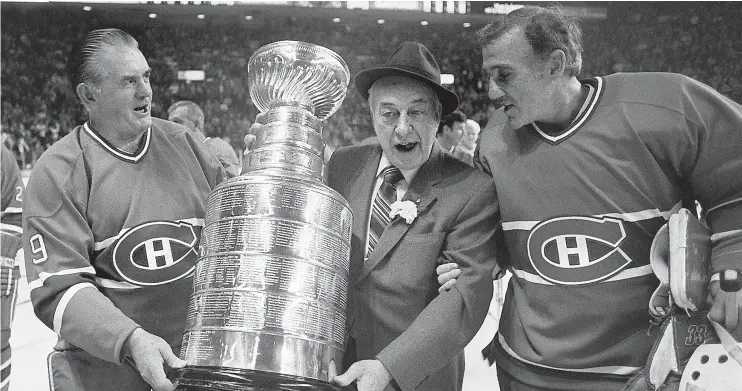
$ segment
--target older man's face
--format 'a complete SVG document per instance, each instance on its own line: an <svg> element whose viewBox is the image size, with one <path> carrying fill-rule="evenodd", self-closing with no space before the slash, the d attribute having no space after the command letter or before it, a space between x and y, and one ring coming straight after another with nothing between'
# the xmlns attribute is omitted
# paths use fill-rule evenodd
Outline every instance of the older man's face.
<svg viewBox="0 0 742 391"><path fill-rule="evenodd" d="M438 107L435 91L429 85L413 79L393 76L380 79L373 85L370 95L370 101L374 130L385 154L391 163L402 170L410 170L418 168L428 160L435 138L439 122Z"/></svg>
<svg viewBox="0 0 742 391"><path fill-rule="evenodd" d="M145 58L139 50L133 47L104 45L96 56L97 66L103 70L103 77L99 84L91 115L93 125L98 130L104 132L115 132L125 137L138 135L147 130L151 123L151 111L152 90L150 84L150 76L151 70Z"/></svg>

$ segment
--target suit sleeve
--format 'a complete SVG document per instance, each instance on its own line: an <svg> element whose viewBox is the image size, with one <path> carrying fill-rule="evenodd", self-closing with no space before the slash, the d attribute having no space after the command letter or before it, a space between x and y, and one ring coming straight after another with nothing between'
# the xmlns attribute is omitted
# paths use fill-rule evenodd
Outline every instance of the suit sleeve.
<svg viewBox="0 0 742 391"><path fill-rule="evenodd" d="M685 77L682 92L684 101L687 128L681 133L682 148L676 157L674 164L680 167L681 178L690 183L693 193L706 211L707 221L712 230L712 269L716 271L730 268L742 270L742 106L732 101L705 85Z"/></svg>
<svg viewBox="0 0 742 391"><path fill-rule="evenodd" d="M493 236L499 217L499 211L494 184L491 180L485 180L478 189L472 189L473 195L463 208L446 237L442 255L449 262L457 262L462 272L453 289L436 296L405 331L378 354L377 358L383 363L403 391L413 390L432 373L443 367L467 345L481 326L487 313L492 296L492 273L494 266L495 247Z"/></svg>
<svg viewBox="0 0 742 391"><path fill-rule="evenodd" d="M24 254L31 299L37 317L48 327L53 330L66 342L78 347L99 358L116 363L122 363L122 345L126 339L139 325L126 316L105 296L100 292L95 281L96 271L91 263L91 255L94 250L94 238L84 215L86 194L75 189L88 188L83 179L76 181L82 185L75 186L76 175L59 174L66 169L60 162L43 164L37 164L29 181L24 204L25 214L23 220L24 231L23 238ZM77 173L79 178L85 178L85 171Z"/></svg>

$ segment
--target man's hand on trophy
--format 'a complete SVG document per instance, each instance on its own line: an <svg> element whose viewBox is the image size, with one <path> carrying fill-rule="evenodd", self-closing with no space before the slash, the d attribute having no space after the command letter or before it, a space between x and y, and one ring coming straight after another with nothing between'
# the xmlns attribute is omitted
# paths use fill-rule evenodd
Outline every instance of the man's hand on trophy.
<svg viewBox="0 0 742 391"><path fill-rule="evenodd" d="M262 122L264 115L263 113L259 113L247 133L244 137L245 149L243 155L246 155L252 148L252 146L256 138L255 134L261 130L262 126Z"/></svg>
<svg viewBox="0 0 742 391"><path fill-rule="evenodd" d="M454 263L446 263L441 265L436 268L436 272L438 276L438 282L440 286L438 290L440 294L441 293L449 290L453 287L455 283L457 278L461 275L461 271L458 264Z"/></svg>
<svg viewBox="0 0 742 391"><path fill-rule="evenodd" d="M167 379L163 365L165 364L171 368L183 368L187 362L179 358L173 353L171 348L162 338L147 332L141 328L137 328L129 337L124 347L127 356L132 359L136 368L144 380L152 387L154 391L171 391L175 389L176 385Z"/></svg>
<svg viewBox="0 0 742 391"><path fill-rule="evenodd" d="M378 360L363 360L352 364L344 374L334 377L333 382L342 387L348 386L355 381L358 391L383 391L392 379L391 375L382 363Z"/></svg>
<svg viewBox="0 0 742 391"><path fill-rule="evenodd" d="M742 272L730 269L721 271L720 276L720 281L714 281L709 284L709 295L712 306L709 313L709 317L724 327L738 342L742 342L742 319L740 319L742 312Z"/></svg>

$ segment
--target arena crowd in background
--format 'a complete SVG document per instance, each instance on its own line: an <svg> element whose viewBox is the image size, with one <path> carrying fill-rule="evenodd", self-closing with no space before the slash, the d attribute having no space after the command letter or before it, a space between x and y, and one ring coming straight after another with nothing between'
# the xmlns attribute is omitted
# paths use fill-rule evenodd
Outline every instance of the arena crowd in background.
<svg viewBox="0 0 742 391"><path fill-rule="evenodd" d="M451 87L461 98L460 110L484 126L493 109L486 95L486 85L480 73L481 56L474 38L476 27L464 28L459 24L422 26L416 21L379 24L345 22L334 24L331 20L296 16L251 28L240 25L205 23L201 26L165 24L147 20L135 25L117 24L137 37L152 69L153 116L164 118L168 106L178 100L193 100L204 109L207 120L205 131L207 136L222 137L241 153L243 136L258 112L250 99L247 87L247 61L255 50L270 42L289 39L316 43L335 50L348 64L351 74L382 62L393 48L403 41L412 40L425 44L440 62L441 72L454 74L456 82ZM620 72L665 71L681 73L706 83L737 102L742 102L742 41L737 38L742 28L742 7L734 3L699 2L670 6L658 13L660 3L648 8L636 3L612 3L605 20L583 24L585 51L582 77ZM81 21L76 15L55 11L26 13L8 12L4 5L2 15L2 140L16 155L21 167L29 168L46 148L86 119L67 79L64 63L73 41L91 28L110 27L110 22L89 18ZM373 135L367 107L351 86L344 104L324 127L324 139L332 147L353 144ZM177 70L204 69L207 81L188 82L177 80Z"/></svg>

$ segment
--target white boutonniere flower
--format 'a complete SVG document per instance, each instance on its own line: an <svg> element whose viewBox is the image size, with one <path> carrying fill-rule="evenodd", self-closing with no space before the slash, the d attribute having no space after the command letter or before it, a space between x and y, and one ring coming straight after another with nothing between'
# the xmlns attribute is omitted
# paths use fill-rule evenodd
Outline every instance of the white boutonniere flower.
<svg viewBox="0 0 742 391"><path fill-rule="evenodd" d="M411 224L418 215L417 206L414 202L407 200L405 201L396 201L390 205L391 209L389 216L391 220L398 216L404 219L407 224Z"/></svg>

